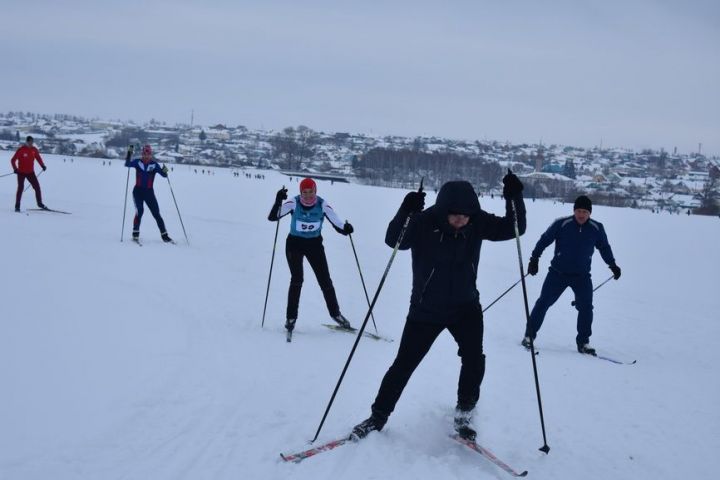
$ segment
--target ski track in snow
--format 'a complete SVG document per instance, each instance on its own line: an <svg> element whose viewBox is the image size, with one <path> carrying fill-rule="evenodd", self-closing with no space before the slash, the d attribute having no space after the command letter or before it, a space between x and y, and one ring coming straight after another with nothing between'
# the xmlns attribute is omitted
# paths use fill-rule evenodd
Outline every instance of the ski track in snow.
<svg viewBox="0 0 720 480"><path fill-rule="evenodd" d="M278 455L308 448L353 343L352 335L339 335L320 325L330 320L312 271L306 264L300 314L292 344L285 343L283 324L289 274L284 256L287 219L280 224L265 327L260 327L275 226L265 220L276 190L285 184L293 194L298 184L277 173L263 170L266 180L237 178L219 167L214 176L193 174L193 167L176 165L170 177L190 240L187 246L165 178L156 178L155 187L162 214L177 245L163 245L150 212L142 218L142 249L129 243L133 207L129 198L123 244L120 238L126 171L119 160L105 167L98 160L45 155L49 170L40 178L45 204L73 215L18 215L13 212L15 181L0 182L0 240L4 253L0 331L0 479L262 479L509 478L506 473L449 438L459 363L451 336L442 334L412 378L384 431L297 464L283 463ZM716 381L720 355L711 340L720 337L718 283L720 223L716 218L671 215L596 206L592 216L604 224L623 276L596 291L592 342L601 354L638 363L629 367L581 356L574 351L575 312L569 290L549 311L536 343L541 353L537 359L550 455L544 454L530 357L519 345L525 322L520 285L485 314L487 370L475 421L479 442L517 470L529 470L529 478L577 479L712 478L710 462L720 444L720 382ZM317 442L344 435L367 415L382 377L397 351L410 292L410 254L398 253L374 312L380 334L396 339L392 344L363 338ZM383 244L385 229L405 191L320 181L318 193L357 228L353 237L371 298L392 251ZM358 327L368 310L349 241L326 226L323 240L342 312ZM516 242L483 243L478 283L483 304L488 304L518 277ZM528 202L528 233L521 239L525 264L540 234L557 217L570 214L571 206L544 201ZM527 280L530 308L538 296L552 252L552 246L541 256L540 274ZM610 273L597 254L594 258L594 283L602 282ZM482 196L481 205L490 212L503 215L503 201ZM31 189L23 195L23 208L35 206ZM0 161L8 162L12 152L0 152Z"/></svg>

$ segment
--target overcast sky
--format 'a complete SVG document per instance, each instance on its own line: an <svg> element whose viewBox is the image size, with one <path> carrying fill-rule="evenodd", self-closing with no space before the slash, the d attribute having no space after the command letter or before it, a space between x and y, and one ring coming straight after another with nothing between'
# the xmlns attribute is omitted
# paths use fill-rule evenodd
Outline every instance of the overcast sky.
<svg viewBox="0 0 720 480"><path fill-rule="evenodd" d="M694 152L702 142L703 153L720 154L720 1L683 0L453 1L378 1L104 0L2 0L0 111L16 110L142 121L189 122L193 109L196 123L275 129L304 124L316 130L405 135L434 135L455 138L591 146L645 147Z"/></svg>

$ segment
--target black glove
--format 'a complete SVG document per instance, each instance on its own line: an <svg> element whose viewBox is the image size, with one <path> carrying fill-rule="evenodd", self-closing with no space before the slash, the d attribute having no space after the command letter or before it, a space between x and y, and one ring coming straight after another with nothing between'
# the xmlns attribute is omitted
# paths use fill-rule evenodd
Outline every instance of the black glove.
<svg viewBox="0 0 720 480"><path fill-rule="evenodd" d="M44 171L48 170L47 169L47 168L44 164L42 167L43 172Z"/></svg>
<svg viewBox="0 0 720 480"><path fill-rule="evenodd" d="M503 191L503 197L508 200L509 200L517 196L522 192L524 187L522 183L517 176L508 169L508 173L504 177L502 181L504 186Z"/></svg>
<svg viewBox="0 0 720 480"><path fill-rule="evenodd" d="M283 200L287 199L287 188L283 187L283 188L279 190L276 194L276 198L275 203L278 204L282 202Z"/></svg>
<svg viewBox="0 0 720 480"><path fill-rule="evenodd" d="M353 233L354 232L354 228L353 227L350 223L346 221L342 230L341 233L346 236Z"/></svg>
<svg viewBox="0 0 720 480"><path fill-rule="evenodd" d="M410 212L419 212L423 210L425 202L425 192L412 191L407 194L404 199L400 208L405 211Z"/></svg>
<svg viewBox="0 0 720 480"><path fill-rule="evenodd" d="M531 257L528 266L528 274L529 274L533 276L537 274L539 270L539 259L535 257Z"/></svg>
<svg viewBox="0 0 720 480"><path fill-rule="evenodd" d="M17 168L13 168L13 173L16 174L18 173L18 169Z"/></svg>
<svg viewBox="0 0 720 480"><path fill-rule="evenodd" d="M609 267L613 274L613 278L616 280L620 279L621 273L621 268L614 263L610 265L609 266Z"/></svg>
<svg viewBox="0 0 720 480"><path fill-rule="evenodd" d="M126 160L130 160L134 151L134 145L129 145L127 149Z"/></svg>

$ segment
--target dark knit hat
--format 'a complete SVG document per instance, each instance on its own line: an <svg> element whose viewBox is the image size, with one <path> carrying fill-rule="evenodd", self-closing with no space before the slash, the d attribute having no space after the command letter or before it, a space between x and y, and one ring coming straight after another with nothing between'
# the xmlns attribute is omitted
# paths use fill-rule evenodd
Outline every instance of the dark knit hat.
<svg viewBox="0 0 720 480"><path fill-rule="evenodd" d="M26 138L26 142L32 142L34 141L33 137L28 135Z"/></svg>
<svg viewBox="0 0 720 480"><path fill-rule="evenodd" d="M592 203L590 199L586 196L582 195L578 197L577 198L574 203L574 210L581 209L588 210L586 211L592 212Z"/></svg>

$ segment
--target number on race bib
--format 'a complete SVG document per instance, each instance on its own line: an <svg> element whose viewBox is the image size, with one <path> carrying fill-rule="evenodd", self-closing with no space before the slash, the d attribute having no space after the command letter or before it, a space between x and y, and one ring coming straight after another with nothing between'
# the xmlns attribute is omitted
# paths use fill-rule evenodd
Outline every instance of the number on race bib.
<svg viewBox="0 0 720 480"><path fill-rule="evenodd" d="M305 232L310 233L320 229L321 222L305 222L298 220L296 223L296 229L300 232Z"/></svg>

